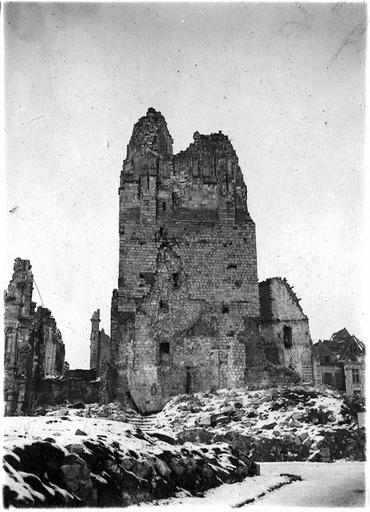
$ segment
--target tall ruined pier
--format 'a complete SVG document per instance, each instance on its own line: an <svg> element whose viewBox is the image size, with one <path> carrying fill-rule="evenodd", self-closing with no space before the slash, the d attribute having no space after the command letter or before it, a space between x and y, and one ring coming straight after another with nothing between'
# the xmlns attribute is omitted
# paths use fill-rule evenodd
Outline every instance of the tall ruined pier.
<svg viewBox="0 0 370 512"><path fill-rule="evenodd" d="M143 411L159 410L168 396L187 392L206 391L213 388L236 387L259 380L265 360L258 332L259 304L255 227L247 208L247 190L235 151L228 137L219 132L209 135L194 134L194 141L185 151L173 156L172 140L162 113L151 109L135 124L121 172L119 192L119 266L118 289L113 291L111 315L111 335L112 339L109 399L131 400Z"/></svg>

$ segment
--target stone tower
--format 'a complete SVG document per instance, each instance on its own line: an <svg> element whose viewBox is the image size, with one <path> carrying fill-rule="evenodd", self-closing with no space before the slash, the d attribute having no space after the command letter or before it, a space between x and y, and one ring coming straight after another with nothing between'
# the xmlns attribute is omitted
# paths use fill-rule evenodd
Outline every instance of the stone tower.
<svg viewBox="0 0 370 512"><path fill-rule="evenodd" d="M228 137L219 132L209 135L194 134L194 141L185 151L173 156L172 141L164 117L151 107L134 126L121 173L119 192L119 266L118 289L113 291L111 317L110 399L130 400L143 412L159 410L170 395L255 383L260 378L265 360L258 332L259 302L256 251L255 226L247 209L247 190L235 151Z"/></svg>
<svg viewBox="0 0 370 512"><path fill-rule="evenodd" d="M93 314L91 320L90 349L90 369L95 369L97 378L103 374L110 359L110 337L106 335L104 329L99 329L100 321L100 311L98 308Z"/></svg>
<svg viewBox="0 0 370 512"><path fill-rule="evenodd" d="M93 314L91 320L90 348L90 369L97 369L98 363L99 338L100 311L99 308Z"/></svg>

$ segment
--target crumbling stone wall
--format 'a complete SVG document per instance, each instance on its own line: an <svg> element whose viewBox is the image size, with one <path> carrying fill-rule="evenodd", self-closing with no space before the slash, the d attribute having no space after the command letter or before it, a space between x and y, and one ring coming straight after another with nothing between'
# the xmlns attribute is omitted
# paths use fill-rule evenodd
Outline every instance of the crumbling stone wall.
<svg viewBox="0 0 370 512"><path fill-rule="evenodd" d="M36 303L32 302L33 284L33 276L30 261L17 258L14 264L14 272L4 297L5 356L4 361L4 387L5 415L17 415L33 408L36 403L41 381L46 377L57 377L62 375L63 371L65 350L60 331L57 328L55 320L47 308L39 307L35 310Z"/></svg>
<svg viewBox="0 0 370 512"><path fill-rule="evenodd" d="M260 330L268 360L275 364L279 364L292 369L298 373L303 383L312 383L315 375L313 357L312 342L309 330L309 324L307 316L303 313L299 300L286 280L279 277L274 277L259 283L260 305L261 319Z"/></svg>
<svg viewBox="0 0 370 512"><path fill-rule="evenodd" d="M194 134L194 142L185 150L174 156L172 150L172 141L164 117L153 109L149 109L146 115L135 124L121 174L119 193L120 200L119 223L120 244L118 289L113 291L111 317L112 348L109 374L115 382L108 385L111 397L126 401L129 396L142 411L159 410L169 396L181 393L208 390L212 388L237 387L249 382L256 383L263 375L264 356L258 330L259 311L255 227L247 208L247 191L234 149L228 137L221 133L206 135Z"/></svg>
<svg viewBox="0 0 370 512"><path fill-rule="evenodd" d="M100 318L100 310L98 309L93 314L91 320L90 350L90 369L96 369L96 376L99 377L103 374L110 360L110 337L105 333L104 329L99 330Z"/></svg>
<svg viewBox="0 0 370 512"><path fill-rule="evenodd" d="M100 389L100 381L96 378L96 374L95 370L69 370L61 377L54 379L46 378L41 381L39 386L37 400L37 405L40 406L62 404L68 402L72 404L77 402L92 403L99 401Z"/></svg>
<svg viewBox="0 0 370 512"><path fill-rule="evenodd" d="M32 334L34 347L37 352L37 358L39 373L39 377L57 377L62 375L64 367L65 347L62 340L62 335L50 310L46 308L39 306L35 312Z"/></svg>
<svg viewBox="0 0 370 512"><path fill-rule="evenodd" d="M7 290L4 294L4 318L5 340L4 377L4 386L5 414L19 414L23 407L25 400L27 378L31 369L30 352L30 334L32 329L34 309L35 305L32 301L33 279L30 262L16 258L14 265L14 273Z"/></svg>

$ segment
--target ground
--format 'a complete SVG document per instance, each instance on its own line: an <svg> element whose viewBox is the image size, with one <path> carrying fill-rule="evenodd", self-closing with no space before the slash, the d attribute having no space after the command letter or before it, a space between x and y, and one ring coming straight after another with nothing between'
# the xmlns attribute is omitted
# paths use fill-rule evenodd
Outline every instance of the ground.
<svg viewBox="0 0 370 512"><path fill-rule="evenodd" d="M258 498L251 504L247 504L243 507L257 506L270 507L280 506L311 507L363 507L370 502L365 490L365 463L361 462L313 463L307 462L282 462L278 463L261 463L261 476L250 477L241 482L233 484L225 484L207 492L204 498L182 497L159 501L159 509L167 510L169 504L171 512L178 510L199 510L199 505L204 505L204 511L210 508L213 512L227 508L233 508L248 500L255 498L262 493L267 493L264 497ZM270 488L287 480L287 477L278 476L285 473L298 475L302 476L302 481L296 481L269 492ZM129 507L128 511L137 509L137 507Z"/></svg>
<svg viewBox="0 0 370 512"><path fill-rule="evenodd" d="M296 386L276 389L253 391L242 389L181 396L172 399L159 414L143 417L118 403L85 405L80 403L52 407L38 411L42 416L5 418L4 425L5 442L6 502L10 506L99 506L136 507L140 504L152 503L169 510L210 505L212 509L261 505L268 506L283 506L362 507L365 502L365 430L358 427L356 417L345 398L335 391ZM261 467L259 476L256 463Z"/></svg>

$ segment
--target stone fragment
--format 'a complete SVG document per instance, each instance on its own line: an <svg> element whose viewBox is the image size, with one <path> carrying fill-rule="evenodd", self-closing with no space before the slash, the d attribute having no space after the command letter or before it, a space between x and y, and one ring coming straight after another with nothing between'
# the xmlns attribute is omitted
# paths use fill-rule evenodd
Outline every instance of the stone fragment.
<svg viewBox="0 0 370 512"><path fill-rule="evenodd" d="M75 432L75 435L86 436L87 436L87 433L79 429L78 428Z"/></svg>

